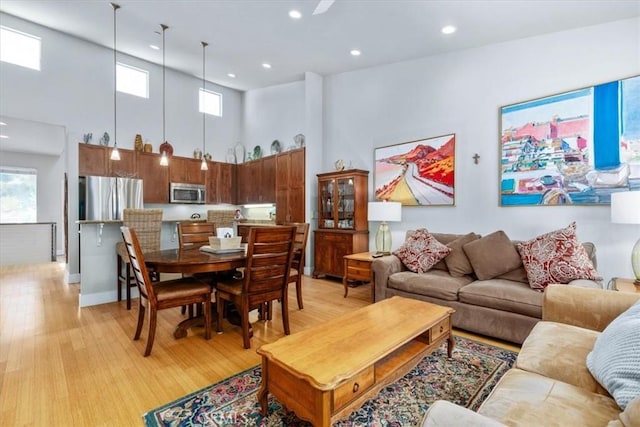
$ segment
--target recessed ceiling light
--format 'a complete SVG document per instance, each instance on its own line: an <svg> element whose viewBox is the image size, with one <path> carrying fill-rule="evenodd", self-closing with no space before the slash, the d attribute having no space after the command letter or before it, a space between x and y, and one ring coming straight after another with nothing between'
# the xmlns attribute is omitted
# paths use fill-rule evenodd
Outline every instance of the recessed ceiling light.
<svg viewBox="0 0 640 427"><path fill-rule="evenodd" d="M154 50L161 50L159 49L161 48L156 45L153 44L149 45L150 48Z"/></svg>
<svg viewBox="0 0 640 427"><path fill-rule="evenodd" d="M0 122L0 126L5 126L8 125L4 122Z"/></svg>
<svg viewBox="0 0 640 427"><path fill-rule="evenodd" d="M268 63L263 63L262 66L263 68L268 69L272 68L272 66Z"/></svg>
<svg viewBox="0 0 640 427"><path fill-rule="evenodd" d="M232 73L228 73L227 76L231 78L236 78L236 74Z"/></svg>
<svg viewBox="0 0 640 427"><path fill-rule="evenodd" d="M350 51L350 54L353 56L359 56L361 55L361 51L356 49L354 49Z"/></svg>
<svg viewBox="0 0 640 427"><path fill-rule="evenodd" d="M0 133L0 139L9 139L9 136L5 135L1 135Z"/></svg>
<svg viewBox="0 0 640 427"><path fill-rule="evenodd" d="M299 19L303 16L302 15L299 11L295 10L291 10L290 12L289 10L289 16L293 19Z"/></svg>
<svg viewBox="0 0 640 427"><path fill-rule="evenodd" d="M457 28L455 26L451 25L447 25L442 28L441 31L444 34L451 34L455 32L456 32Z"/></svg>

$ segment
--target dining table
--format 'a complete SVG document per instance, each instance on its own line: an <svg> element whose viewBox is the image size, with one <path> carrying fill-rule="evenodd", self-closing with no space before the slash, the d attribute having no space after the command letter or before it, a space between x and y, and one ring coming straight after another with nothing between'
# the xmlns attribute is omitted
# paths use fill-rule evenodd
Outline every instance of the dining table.
<svg viewBox="0 0 640 427"><path fill-rule="evenodd" d="M181 273L187 275L206 273L217 273L233 271L246 266L246 255L243 249L233 252L213 253L196 248L182 249L177 249L165 249L157 251L144 252L144 260L146 265L149 270L159 273ZM187 336L187 331L190 327L203 323L203 316L195 316L184 320L177 326L173 336L176 338L182 338Z"/></svg>

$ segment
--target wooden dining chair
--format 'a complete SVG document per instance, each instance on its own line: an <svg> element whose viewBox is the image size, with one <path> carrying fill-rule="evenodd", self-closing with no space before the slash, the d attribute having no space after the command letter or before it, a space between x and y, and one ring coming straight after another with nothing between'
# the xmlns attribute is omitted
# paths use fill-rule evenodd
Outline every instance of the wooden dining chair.
<svg viewBox="0 0 640 427"><path fill-rule="evenodd" d="M136 230L142 251L155 251L160 249L161 232L163 212L163 209L140 209L128 208L123 210L123 225ZM117 264L117 300L121 302L122 296L122 286L124 285L126 289L126 304L127 310L131 310L131 288L136 286L135 280L131 273L129 258L123 241L116 244ZM151 279L155 281L159 280L159 276L154 271L151 275Z"/></svg>
<svg viewBox="0 0 640 427"><path fill-rule="evenodd" d="M217 326L217 332L222 333L222 322L224 314L224 302L229 301L234 303L240 313L244 348L250 348L250 334L249 311L258 308L263 308L265 304L274 300L281 300L282 317L285 335L290 335L288 311L287 287L291 266L296 228L291 226L276 226L272 227L251 227L247 251L247 260L243 280L219 281L216 286Z"/></svg>
<svg viewBox="0 0 640 427"><path fill-rule="evenodd" d="M205 322L205 339L211 339L211 287L207 284L193 278L188 277L160 282L151 282L144 260L144 255L134 229L124 226L120 228L129 258L131 267L140 293L138 318L134 340L138 340L142 331L146 310L148 309L150 318L148 336L144 356L148 356L151 352L154 341L157 322L157 314L159 310L193 304L201 304Z"/></svg>
<svg viewBox="0 0 640 427"><path fill-rule="evenodd" d="M202 246L209 244L209 237L212 237L216 235L216 225L212 222L178 222L177 229L178 230L179 246L182 249L189 249L191 248L198 249Z"/></svg>
<svg viewBox="0 0 640 427"><path fill-rule="evenodd" d="M209 237L216 236L216 225L212 222L178 222L177 226L179 245L179 249L193 249L197 250L201 247L209 244ZM212 285L215 279L215 275L211 273L199 273L193 275L194 278L208 283ZM194 316L193 305L189 305L189 316ZM181 311L183 315L187 312L187 306L183 306Z"/></svg>
<svg viewBox="0 0 640 427"><path fill-rule="evenodd" d="M294 247L294 252L292 262L291 270L288 283L295 283L298 308L303 310L302 287L302 277L304 273L305 259L305 254L309 231L310 223L285 223L284 226L295 226L296 228Z"/></svg>

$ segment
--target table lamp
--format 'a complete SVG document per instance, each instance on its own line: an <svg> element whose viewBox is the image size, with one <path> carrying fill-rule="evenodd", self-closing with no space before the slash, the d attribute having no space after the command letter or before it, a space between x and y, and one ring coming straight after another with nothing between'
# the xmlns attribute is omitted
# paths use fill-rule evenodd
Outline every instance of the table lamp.
<svg viewBox="0 0 640 427"><path fill-rule="evenodd" d="M389 255L391 250L391 244L392 242L391 233L387 224L387 221L391 222L392 221L396 222L401 221L401 202L394 202L385 201L381 202L368 202L368 221L382 221L376 235L376 250L378 254Z"/></svg>
<svg viewBox="0 0 640 427"><path fill-rule="evenodd" d="M624 191L611 194L611 223L640 224L640 191ZM631 258L633 271L635 276L635 284L640 286L640 238L633 247Z"/></svg>

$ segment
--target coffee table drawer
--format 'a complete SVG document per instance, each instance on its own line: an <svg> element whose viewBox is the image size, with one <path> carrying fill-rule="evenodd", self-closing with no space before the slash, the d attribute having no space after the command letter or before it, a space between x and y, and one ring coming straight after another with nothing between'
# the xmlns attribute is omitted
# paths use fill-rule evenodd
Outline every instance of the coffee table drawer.
<svg viewBox="0 0 640 427"><path fill-rule="evenodd" d="M372 366L367 368L343 384L336 388L333 394L334 409L338 409L344 406L361 394L368 390L368 389L374 382L374 367Z"/></svg>
<svg viewBox="0 0 640 427"><path fill-rule="evenodd" d="M435 325L431 328L431 342L435 341L437 339L441 336L448 333L450 329L450 317L447 317Z"/></svg>

